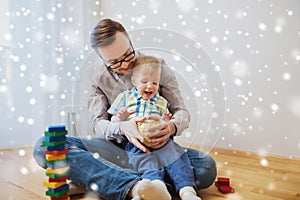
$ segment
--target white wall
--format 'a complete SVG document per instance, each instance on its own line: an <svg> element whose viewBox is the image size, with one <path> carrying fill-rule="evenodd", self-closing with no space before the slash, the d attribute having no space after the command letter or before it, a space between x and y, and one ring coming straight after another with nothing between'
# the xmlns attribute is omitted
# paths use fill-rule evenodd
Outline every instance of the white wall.
<svg viewBox="0 0 300 200"><path fill-rule="evenodd" d="M122 22L130 32L135 46L148 53L156 54L166 58L170 66L174 68L180 82L183 96L193 116L191 126L180 139L193 143L237 149L288 156L300 157L300 122L300 81L299 77L300 47L300 2L296 0L255 0L251 1L223 0L195 1L197 0L131 1L114 0L106 1L75 1L48 2L31 0L33 1L1 1L1 22L1 28L0 39L2 43L0 49L0 119L1 123L0 134L0 147L9 147L31 145L41 135L48 125L61 122L63 106L71 103L72 86L80 68L85 65L84 60L91 52L88 41L90 30L101 17L111 17ZM159 27L168 29L148 29L144 27ZM2 12L7 7L11 10ZM2 46L12 46L7 49Z"/></svg>
<svg viewBox="0 0 300 200"><path fill-rule="evenodd" d="M102 1L103 17L110 17L122 22L134 35L133 40L138 47L142 48L140 38L136 36L137 29L148 27L160 27L175 30L174 35L183 34L187 37L199 42L210 57L216 64L217 68L215 72L209 71L201 61L192 62L196 68L204 74L208 83L207 88L214 89L213 83L221 80L214 73L219 72L225 89L225 105L222 105L222 100L212 99L214 106L208 103L204 106L196 106L199 112L209 112L213 114L212 121L224 116L223 111L225 106L226 118L221 132L220 119L209 127L209 120L206 115L198 122L192 122L192 126L183 137L187 140L191 139L190 134L201 131L198 135L205 137L208 132L207 139L199 138L192 142L207 145L215 145L228 148L247 150L255 152L300 157L300 65L300 2L296 0L279 1L275 0L254 1L220 0L195 1L197 0L131 1L114 0L110 1ZM185 77L177 73L181 82L186 85L182 88L185 97L189 92L191 96L185 99L194 116L198 117L194 110L195 106L190 99L193 95L194 77ZM160 54L157 50L160 42L164 46L165 35L153 36L149 35L152 40L156 49L153 53ZM168 39L176 47L167 50L187 49L181 40ZM206 94L202 92L199 99L197 96L192 98L204 105ZM175 66L176 71L181 68L171 59L166 58L169 63ZM194 53L191 48L181 52ZM169 58L171 53L160 53ZM191 69L183 66L183 69ZM205 123L201 124L202 119Z"/></svg>
<svg viewBox="0 0 300 200"><path fill-rule="evenodd" d="M42 135L49 125L57 124L61 124L63 114L63 106L71 103L72 95L72 87L82 62L90 52L89 43L89 32L99 19L99 2L93 1L75 1L67 0L62 2L58 1L38 1L34 0L22 1L12 1L4 0L0 2L1 29L0 36L0 105L0 148L33 145L37 139Z"/></svg>

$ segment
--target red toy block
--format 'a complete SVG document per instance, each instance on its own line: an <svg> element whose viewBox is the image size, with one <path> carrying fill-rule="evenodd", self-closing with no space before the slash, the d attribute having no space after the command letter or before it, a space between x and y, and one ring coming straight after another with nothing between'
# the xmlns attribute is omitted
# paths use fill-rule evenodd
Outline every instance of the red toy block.
<svg viewBox="0 0 300 200"><path fill-rule="evenodd" d="M219 177L218 176L217 182L216 180L215 184L221 193L222 192L224 194L230 193L234 193L234 187L233 189L230 185L230 180L229 178Z"/></svg>
<svg viewBox="0 0 300 200"><path fill-rule="evenodd" d="M67 148L63 150L55 150L53 151L45 150L45 154L56 156L58 156L66 154L69 152L69 149Z"/></svg>
<svg viewBox="0 0 300 200"><path fill-rule="evenodd" d="M230 184L230 179L229 178L219 177L218 178L215 184L217 185L215 186L229 186Z"/></svg>
<svg viewBox="0 0 300 200"><path fill-rule="evenodd" d="M51 182L66 182L67 180L67 176L63 176L65 177L55 178L51 178L49 177L48 181Z"/></svg>
<svg viewBox="0 0 300 200"><path fill-rule="evenodd" d="M62 196L57 198L52 196L49 197L50 200L65 200L70 199L67 194L66 194Z"/></svg>
<svg viewBox="0 0 300 200"><path fill-rule="evenodd" d="M232 188L232 187L228 185L229 186L225 185L223 186L218 186L219 191L223 193L224 194L230 193L234 193L234 188Z"/></svg>

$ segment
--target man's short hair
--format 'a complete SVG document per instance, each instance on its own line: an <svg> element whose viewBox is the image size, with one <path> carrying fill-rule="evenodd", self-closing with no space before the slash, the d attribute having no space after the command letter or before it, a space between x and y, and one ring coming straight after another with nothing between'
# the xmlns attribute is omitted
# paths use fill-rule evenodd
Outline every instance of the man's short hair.
<svg viewBox="0 0 300 200"><path fill-rule="evenodd" d="M95 49L98 47L103 47L112 44L115 40L115 35L119 32L123 32L129 39L128 34L123 26L123 25L116 21L106 18L108 19L103 19L100 21L98 23L94 28L91 33L90 38L90 43L92 48Z"/></svg>

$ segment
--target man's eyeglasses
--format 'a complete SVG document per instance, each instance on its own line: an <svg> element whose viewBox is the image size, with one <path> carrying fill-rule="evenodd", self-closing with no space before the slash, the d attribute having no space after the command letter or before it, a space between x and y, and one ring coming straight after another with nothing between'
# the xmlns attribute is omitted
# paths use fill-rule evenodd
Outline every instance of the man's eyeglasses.
<svg viewBox="0 0 300 200"><path fill-rule="evenodd" d="M119 68L122 64L124 62L130 62L135 56L135 50L131 49L133 50L122 59L122 60L111 63L108 65L107 64L107 68L114 69L115 69Z"/></svg>

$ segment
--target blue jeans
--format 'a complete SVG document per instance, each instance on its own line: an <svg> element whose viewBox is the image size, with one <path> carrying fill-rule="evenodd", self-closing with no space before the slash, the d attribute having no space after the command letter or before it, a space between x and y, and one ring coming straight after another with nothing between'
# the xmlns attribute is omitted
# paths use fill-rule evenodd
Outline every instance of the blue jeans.
<svg viewBox="0 0 300 200"><path fill-rule="evenodd" d="M193 170L189 159L183 148L178 145L175 145L174 141L170 138L166 145L159 149L154 149L150 148L152 154L147 154L142 151L132 144L133 143L128 142L126 146L126 150L128 153L129 164L132 166L135 171L142 173L141 176L143 179L158 180L165 182L165 176L168 176L171 181L173 187L178 193L181 188L187 186L196 187L195 182ZM172 187L166 181L168 188Z"/></svg>
<svg viewBox="0 0 300 200"><path fill-rule="evenodd" d="M96 190L104 199L111 200L125 200L130 189L136 182L142 179L140 173L138 173L131 168L128 162L127 152L120 146L120 147L112 142L101 139L89 139L73 137L67 137L66 147L70 149L67 157L68 157L70 168L69 179L83 187L90 190ZM209 187L214 181L216 177L216 165L214 160L208 155L193 149L188 148L186 152L193 167L196 184L196 188L199 190ZM34 148L33 155L38 165L46 169L45 154L46 146L42 145L43 136L37 142ZM174 190L170 190L171 194Z"/></svg>

